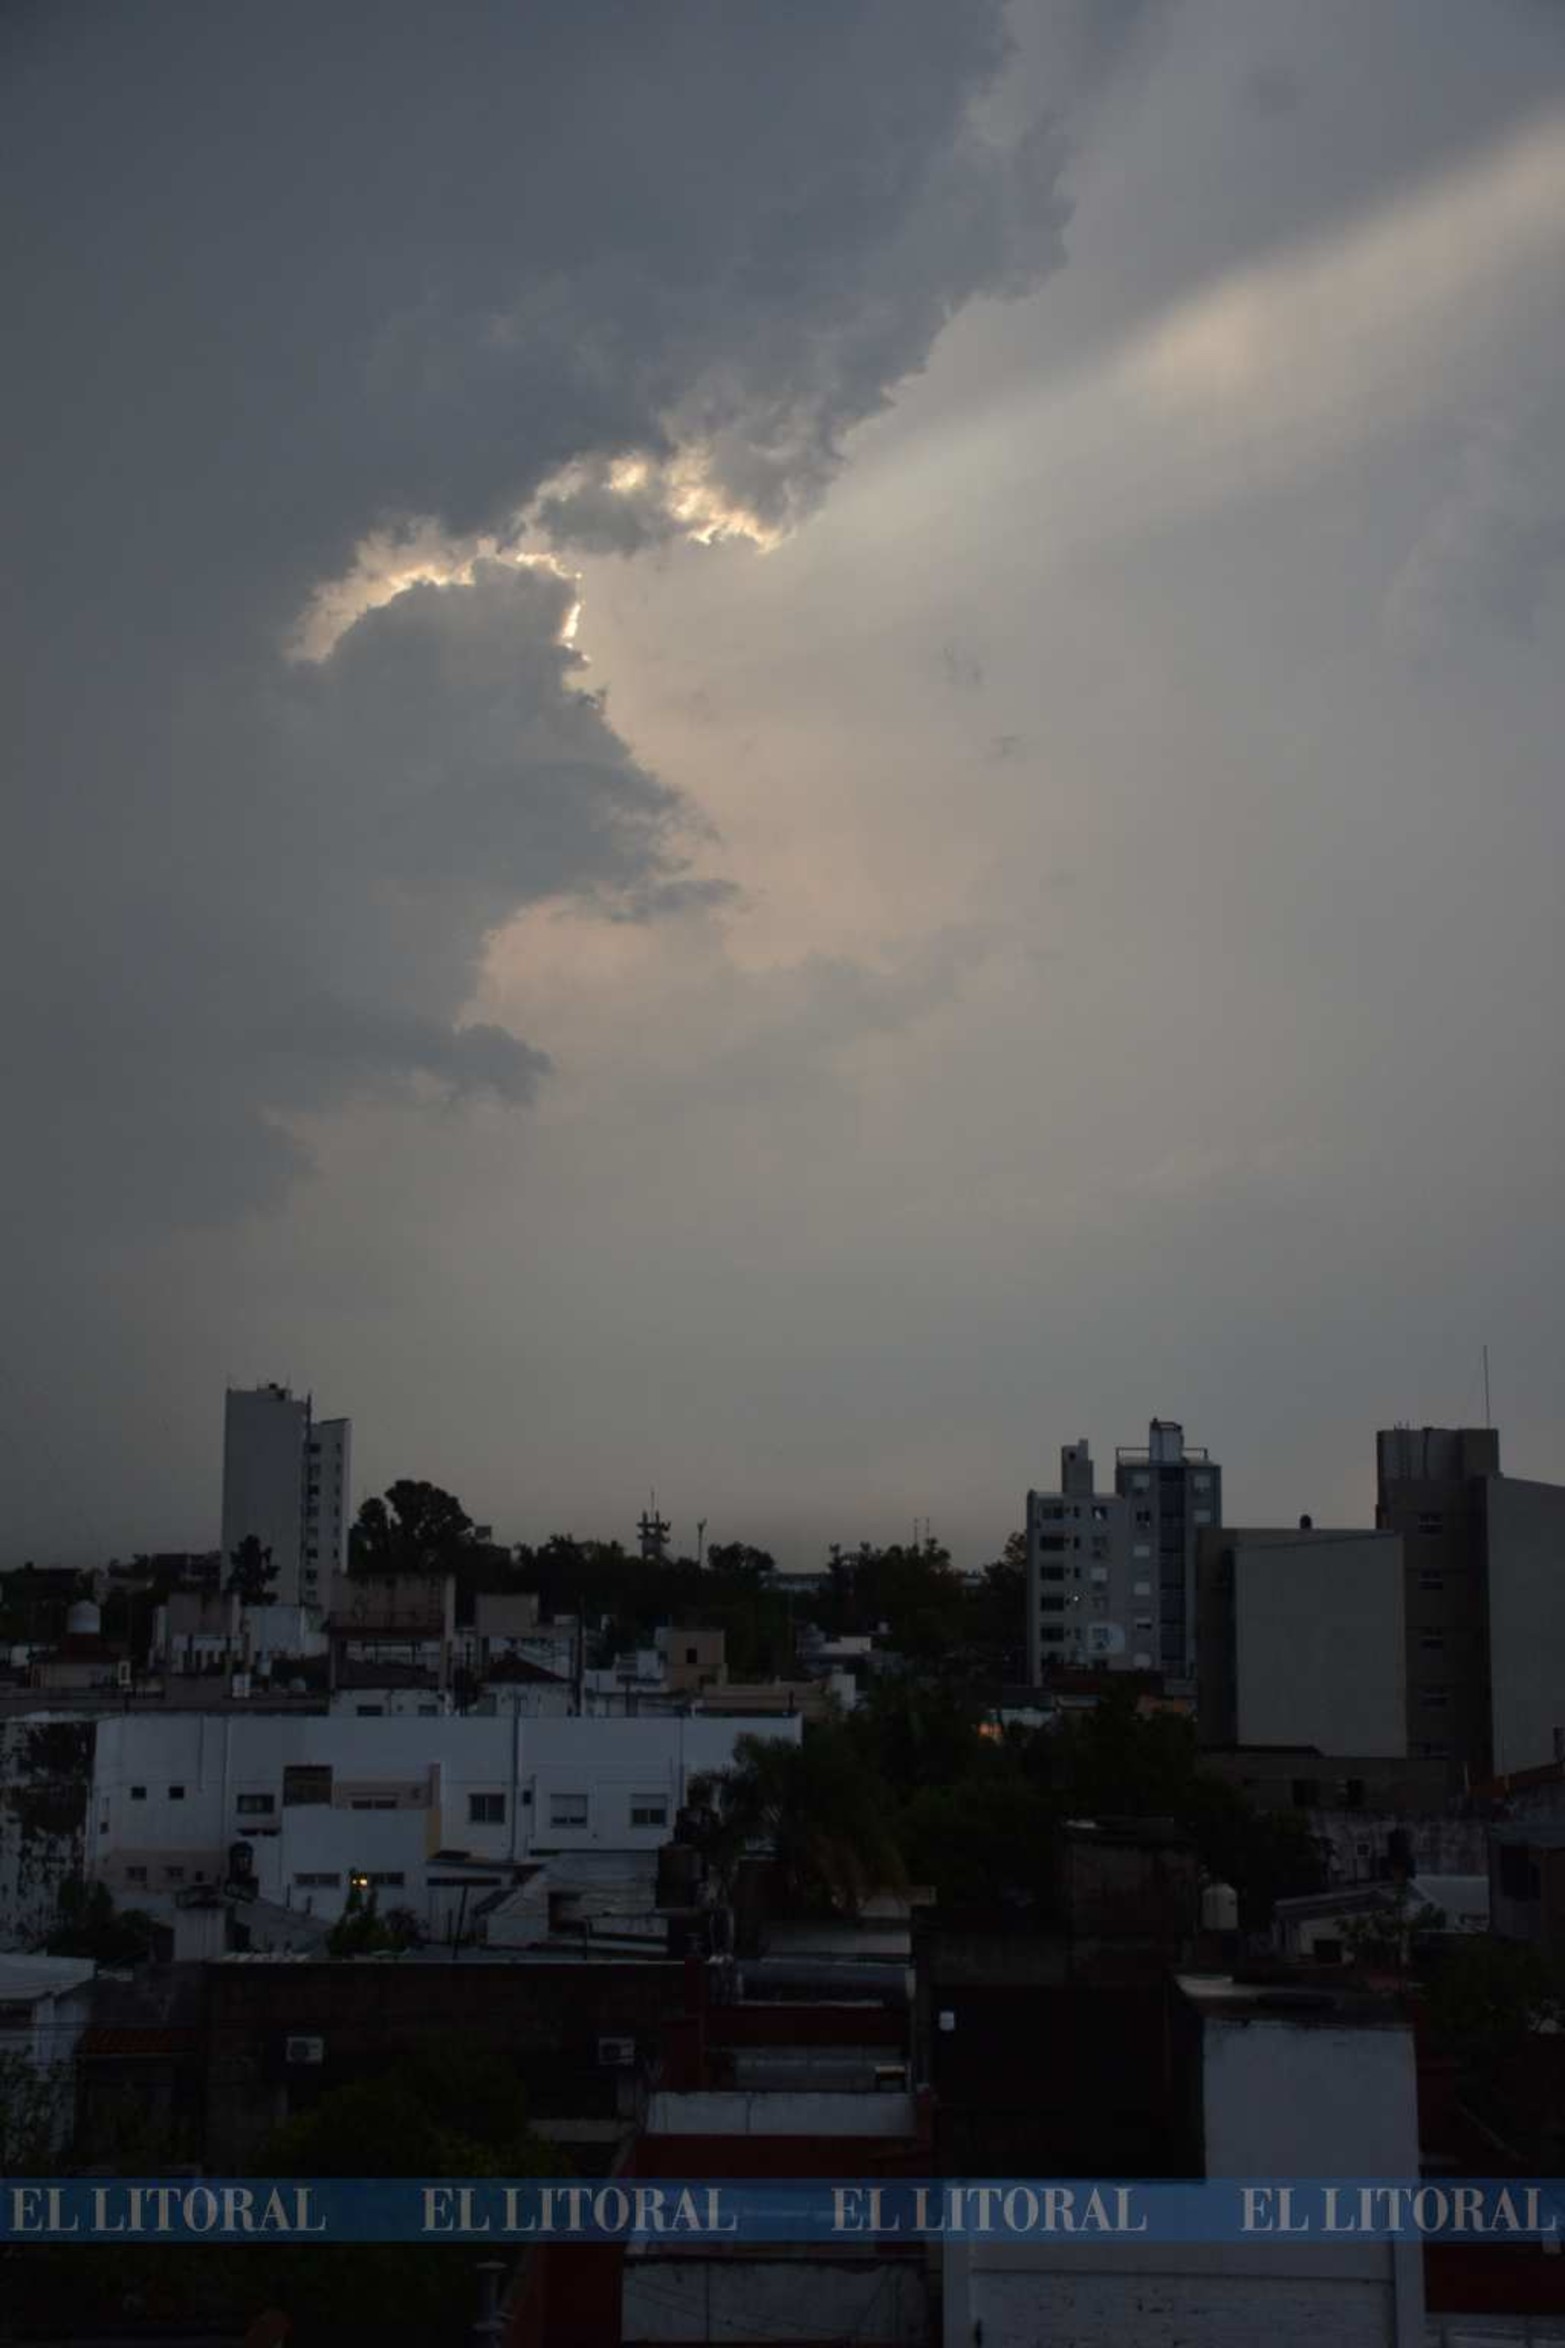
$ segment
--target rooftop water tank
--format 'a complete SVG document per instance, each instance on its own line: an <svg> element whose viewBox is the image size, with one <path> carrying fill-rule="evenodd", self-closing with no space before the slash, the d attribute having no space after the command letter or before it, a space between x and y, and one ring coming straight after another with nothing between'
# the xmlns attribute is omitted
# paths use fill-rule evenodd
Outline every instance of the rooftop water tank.
<svg viewBox="0 0 1565 2348"><path fill-rule="evenodd" d="M73 1604L68 1611L66 1627L68 1635L99 1636L101 1632L101 1613L97 1604L89 1600L82 1600Z"/></svg>

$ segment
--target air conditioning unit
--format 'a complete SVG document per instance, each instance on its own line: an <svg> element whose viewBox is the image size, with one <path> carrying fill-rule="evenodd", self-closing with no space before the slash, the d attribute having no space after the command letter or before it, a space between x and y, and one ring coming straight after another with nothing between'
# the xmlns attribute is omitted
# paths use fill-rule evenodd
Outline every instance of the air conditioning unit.
<svg viewBox="0 0 1565 2348"><path fill-rule="evenodd" d="M323 2037L311 2036L289 2036L285 2042L285 2061L290 2066L318 2066L324 2062L325 2044Z"/></svg>
<svg viewBox="0 0 1565 2348"><path fill-rule="evenodd" d="M630 2037L603 2037L598 2040L598 2062L600 2067L623 2068L633 2066L635 2059L635 2040Z"/></svg>

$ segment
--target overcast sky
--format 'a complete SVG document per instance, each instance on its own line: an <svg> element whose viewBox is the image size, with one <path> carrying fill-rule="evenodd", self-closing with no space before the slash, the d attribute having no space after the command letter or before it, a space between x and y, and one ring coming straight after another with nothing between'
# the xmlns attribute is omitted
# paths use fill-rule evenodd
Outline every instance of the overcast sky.
<svg viewBox="0 0 1565 2348"><path fill-rule="evenodd" d="M6 1153L5 1563L216 1541L223 1385L281 1379L355 1421L357 1485L428 1475L511 1538L631 1534L652 1485L679 1541L752 1538L795 1565L928 1517L965 1563L993 1555L1075 1436L1104 1458L1170 1415L1224 1462L1234 1520L1366 1519L1377 1424L1481 1419L1484 1343L1507 1468L1561 1479L1565 607L1565 10L1539 0L539 0L59 1L7 10L0 43L0 207L6 226Z"/></svg>

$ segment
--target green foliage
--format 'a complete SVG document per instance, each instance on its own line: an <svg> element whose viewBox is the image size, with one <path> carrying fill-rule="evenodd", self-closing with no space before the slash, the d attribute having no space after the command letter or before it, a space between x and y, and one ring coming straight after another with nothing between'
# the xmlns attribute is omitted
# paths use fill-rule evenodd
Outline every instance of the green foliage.
<svg viewBox="0 0 1565 2348"><path fill-rule="evenodd" d="M1542 2027L1565 2028L1565 1966L1529 1944L1505 1942L1486 1934L1461 1937L1449 1951L1428 1988L1425 2008L1432 2033L1473 2069L1487 2071L1506 2058L1524 2054L1532 2034Z"/></svg>
<svg viewBox="0 0 1565 2348"><path fill-rule="evenodd" d="M382 1953L398 1953L421 1944L425 1936L416 1912L403 1906L391 1909L382 1917L373 1886L366 1893L355 1883L350 1889L344 1912L332 1929L326 1942L326 1954L335 1959Z"/></svg>
<svg viewBox="0 0 1565 2348"><path fill-rule="evenodd" d="M866 1896L904 1881L904 1866L887 1789L862 1757L844 1723L813 1724L798 1747L771 1738L741 1737L731 1767L698 1781L690 1791L701 1822L697 1834L720 1881L731 1882L739 1860L752 1850L769 1853L775 1864L778 1890L785 1907L796 1913L856 1913Z"/></svg>
<svg viewBox="0 0 1565 2348"><path fill-rule="evenodd" d="M48 2174L57 2166L58 2147L70 2120L72 2072L67 2062L38 2066L21 2053L0 2050L0 2175L23 2176Z"/></svg>
<svg viewBox="0 0 1565 2348"><path fill-rule="evenodd" d="M263 1546L258 1536L250 1533L231 1554L229 1575L226 1588L230 1595L237 1595L245 1606L260 1606L269 1603L274 1594L277 1574L271 1549Z"/></svg>
<svg viewBox="0 0 1565 2348"><path fill-rule="evenodd" d="M117 1910L108 1888L99 1881L89 1884L79 1877L67 1878L60 1886L56 1923L45 1944L47 1954L91 1959L103 1966L140 1962L154 1953L159 1929L154 1919L141 1909Z"/></svg>
<svg viewBox="0 0 1565 2348"><path fill-rule="evenodd" d="M389 1486L383 1498L371 1498L363 1504L349 1537L349 1572L365 1575L438 1576L454 1572L469 1559L475 1546L473 1522L453 1495L425 1480L401 1479Z"/></svg>

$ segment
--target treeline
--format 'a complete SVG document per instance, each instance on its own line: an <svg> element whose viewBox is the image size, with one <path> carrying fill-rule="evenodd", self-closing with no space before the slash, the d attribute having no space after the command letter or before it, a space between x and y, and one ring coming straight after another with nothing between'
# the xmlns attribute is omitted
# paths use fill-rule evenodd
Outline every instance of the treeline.
<svg viewBox="0 0 1565 2348"><path fill-rule="evenodd" d="M538 1545L500 1545L483 1538L456 1496L424 1481L401 1480L363 1506L350 1535L350 1573L454 1575L459 1625L471 1624L475 1598L482 1593L522 1592L537 1595L541 1616L579 1616L603 1631L606 1648L644 1645L658 1625L672 1623L724 1629L729 1673L739 1679L787 1676L794 1667L796 1632L807 1621L829 1637L868 1636L913 1667L939 1665L948 1676L1018 1681L1024 1676L1024 1585L1019 1534L971 1586L954 1571L949 1553L935 1542L833 1552L822 1590L794 1591L768 1551L745 1542L713 1545L701 1562L688 1556L642 1557L619 1543L556 1533Z"/></svg>
<svg viewBox="0 0 1565 2348"><path fill-rule="evenodd" d="M1166 1818L1188 1833L1203 1871L1237 1889L1244 1929L1265 1929L1275 1899L1321 1888L1320 1851L1300 1815L1254 1810L1240 1792L1203 1769L1192 1722L1173 1713L1140 1713L1129 1690L1113 1686L1097 1705L1045 1729L996 1731L958 1685L904 1677L875 1684L852 1714L807 1729L799 1747L762 1739L743 1739L734 1766L701 1786L692 1828L720 1877L731 1876L744 1855L765 1843L775 1856L775 1895L786 1911L807 1914L851 1911L873 1890L911 1884L931 1886L943 1906L1001 1909L1046 1919L1054 1907L1058 1839L1064 1820L1079 1817Z"/></svg>

